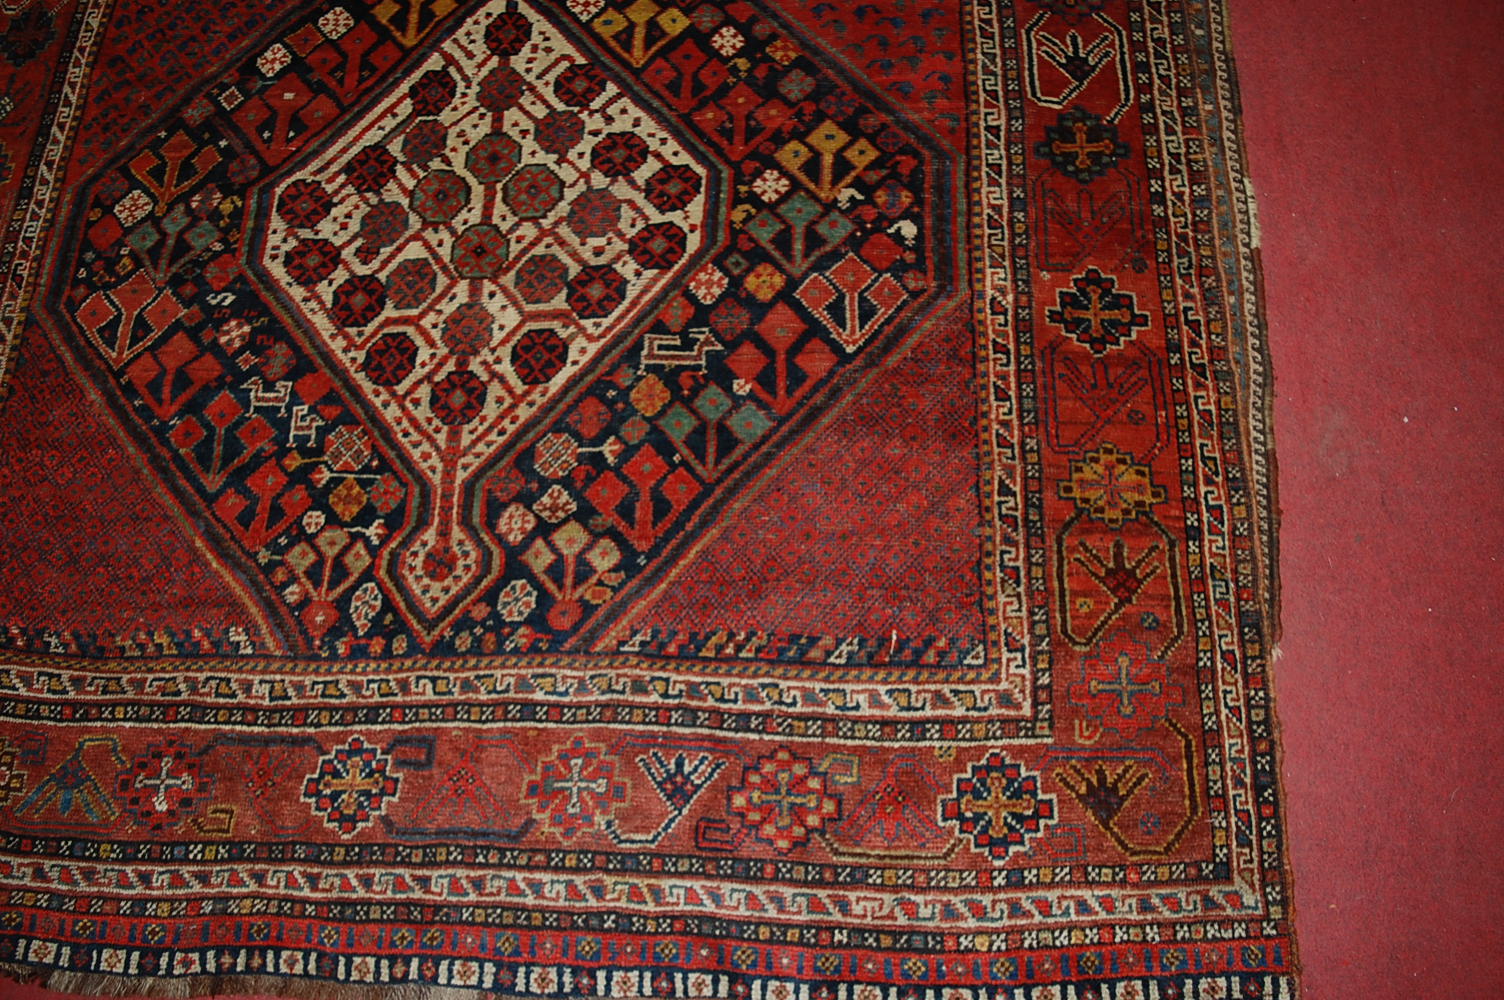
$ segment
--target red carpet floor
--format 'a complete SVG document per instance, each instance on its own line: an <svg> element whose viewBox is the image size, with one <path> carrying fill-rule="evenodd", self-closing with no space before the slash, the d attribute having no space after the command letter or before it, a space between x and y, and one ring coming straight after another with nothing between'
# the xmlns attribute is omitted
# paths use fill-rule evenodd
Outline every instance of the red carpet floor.
<svg viewBox="0 0 1504 1000"><path fill-rule="evenodd" d="M1275 425L1282 506L1283 657L1276 666L1302 965L1310 1000L1504 997L1504 802L1496 780L1504 745L1504 506L1501 502L1504 413L1504 285L1499 276L1504 215L1498 140L1476 141L1504 127L1504 67L1490 43L1504 35L1504 7L1495 0L1461 0L1425 6L1333 0L1233 0L1231 6L1252 172L1259 196L1277 398Z"/></svg>
<svg viewBox="0 0 1504 1000"><path fill-rule="evenodd" d="M1504 67L1491 43L1504 35L1504 7L1495 0L1457 0L1440 6L1346 0L1232 0L1233 30L1245 101L1251 165L1263 215L1264 256L1278 398L1276 418L1282 503L1283 653L1277 674L1306 996L1311 1000L1484 1000L1504 996L1504 807L1496 779L1504 753L1504 506L1504 333L1504 283L1499 279L1504 223L1500 160ZM55 995L0 983L0 996L37 1000Z"/></svg>

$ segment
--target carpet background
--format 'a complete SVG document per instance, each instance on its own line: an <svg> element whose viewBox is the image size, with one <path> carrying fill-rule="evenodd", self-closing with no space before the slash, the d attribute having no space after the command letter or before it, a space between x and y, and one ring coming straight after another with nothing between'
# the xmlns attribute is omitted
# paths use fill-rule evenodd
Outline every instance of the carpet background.
<svg viewBox="0 0 1504 1000"><path fill-rule="evenodd" d="M1281 500L1282 655L1274 670L1282 729L1298 942L1308 1000L1387 998L1487 1000L1504 996L1504 803L1494 778L1504 750L1504 504L1500 494L1504 417L1504 285L1499 278L1504 211L1499 143L1475 141L1504 127L1504 65L1483 41L1504 32L1504 7L1495 0L1457 0L1425 6L1345 0L1230 0L1234 53L1241 79L1251 171L1259 201L1276 392L1275 432Z"/></svg>
<svg viewBox="0 0 1504 1000"><path fill-rule="evenodd" d="M1504 465L1504 339L1497 324L1504 313L1504 205L1498 135L1504 124L1504 67L1490 43L1504 34L1504 7L1495 0L1460 0L1420 6L1385 0L1230 0L1233 38L1244 98L1249 159L1261 209L1268 312L1276 380L1284 631L1277 681L1305 996L1310 1000L1491 1000L1504 994L1504 797L1498 796L1496 772L1504 748L1504 502L1499 471ZM36 1000L57 995L0 981L0 997Z"/></svg>

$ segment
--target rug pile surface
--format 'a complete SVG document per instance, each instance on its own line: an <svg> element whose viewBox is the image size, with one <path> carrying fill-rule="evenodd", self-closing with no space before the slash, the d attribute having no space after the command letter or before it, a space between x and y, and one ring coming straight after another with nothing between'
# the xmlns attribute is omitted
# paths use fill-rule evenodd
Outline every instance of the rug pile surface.
<svg viewBox="0 0 1504 1000"><path fill-rule="evenodd" d="M0 967L77 992L252 990L309 997L346 985L416 997L469 988L507 997L750 997L769 1000L1293 998L1294 961L1270 694L1274 540L1254 215L1244 179L1226 29L1217 0L874 0L863 4L684 0L223 0L3 0L0 10L0 190L0 372Z"/></svg>

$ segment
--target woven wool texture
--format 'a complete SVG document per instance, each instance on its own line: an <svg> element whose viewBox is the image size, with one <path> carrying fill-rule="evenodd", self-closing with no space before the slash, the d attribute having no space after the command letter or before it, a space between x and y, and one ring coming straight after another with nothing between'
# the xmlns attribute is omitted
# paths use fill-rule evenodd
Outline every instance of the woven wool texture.
<svg viewBox="0 0 1504 1000"><path fill-rule="evenodd" d="M4 2L6 279L0 298L0 964L78 992L447 995L973 1000L1291 998L1296 985L1267 671L1274 626L1274 537L1255 220L1244 181L1222 7L1197 0L878 0L862 4L640 0L350 0L340 3Z"/></svg>

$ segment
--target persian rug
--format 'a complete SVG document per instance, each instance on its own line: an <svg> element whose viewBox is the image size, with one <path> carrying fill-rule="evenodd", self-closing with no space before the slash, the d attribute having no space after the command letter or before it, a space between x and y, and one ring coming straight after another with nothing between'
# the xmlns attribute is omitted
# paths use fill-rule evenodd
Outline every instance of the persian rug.
<svg viewBox="0 0 1504 1000"><path fill-rule="evenodd" d="M1297 989L1268 667L1274 630L1274 531L1256 247L1221 0L336 0L0 0L0 360L0 963L12 974L82 993L258 991L290 996L720 997L762 1000L1287 1000Z"/></svg>

